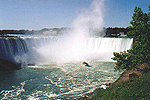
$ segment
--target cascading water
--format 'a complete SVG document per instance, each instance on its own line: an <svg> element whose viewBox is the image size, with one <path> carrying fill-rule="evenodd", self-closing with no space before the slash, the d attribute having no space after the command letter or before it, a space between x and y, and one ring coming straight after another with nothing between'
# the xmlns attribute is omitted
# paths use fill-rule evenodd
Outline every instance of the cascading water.
<svg viewBox="0 0 150 100"><path fill-rule="evenodd" d="M0 43L1 49L0 57L7 60L13 61L13 62L22 64L22 66L25 66L25 64L49 64L53 62L61 62L65 63L70 62L74 62L81 61L79 62L95 60L104 61L112 61L111 59L113 56L113 52L118 52L130 49L131 48L133 39L129 38L104 38L100 37L94 38L85 38L83 42L83 39L81 44L75 44L74 41L70 41L70 39L68 44L66 38L62 37L51 36L47 37L48 36L43 36L41 37L30 37L16 38L0 39ZM78 42L78 41L79 40L75 41Z"/></svg>
<svg viewBox="0 0 150 100"><path fill-rule="evenodd" d="M104 38L100 37L96 38L87 38L81 43L83 44L76 44L72 43L75 41L69 41L69 43L66 43L66 38L52 37L48 37L30 38L26 38L25 41L27 45L30 50L32 56L32 60L36 58L36 60L32 62L38 64L43 63L60 62L64 62L64 63L68 62L85 61L91 60L108 61L112 61L111 59L113 56L113 52L120 52L126 50L131 49L132 44L133 40L132 38Z"/></svg>
<svg viewBox="0 0 150 100"><path fill-rule="evenodd" d="M23 39L14 37L12 39L12 37L10 38L0 38L0 58L3 59L11 61L15 63L16 64L22 64L19 66L17 67L26 66L27 60L27 53L28 51L26 43Z"/></svg>
<svg viewBox="0 0 150 100"><path fill-rule="evenodd" d="M33 36L27 37L25 36L21 38L9 39L0 39L1 52L0 56L12 61L22 63L34 63L38 65L27 66L29 67L27 68L16 71L8 72L1 72L0 75L1 76L0 81L0 91L1 89L0 95L0 99L12 99L10 98L17 99L30 99L28 100L35 99L74 99L92 92L97 88L101 88L101 85L108 83L113 82L119 77L119 73L113 71L113 66L115 66L114 62L109 62L113 56L113 52L118 52L130 49L132 45L133 39L131 38L104 38L100 37L96 38L85 38L83 43L82 41L82 46L77 46L81 49L76 48L76 47L73 43L65 44L67 40L63 37L48 36L32 37ZM83 66L82 62L87 60L91 67ZM72 47L68 49L67 46ZM73 50L75 51L70 51Z"/></svg>
<svg viewBox="0 0 150 100"><path fill-rule="evenodd" d="M25 36L20 38L14 39L0 39L0 57L16 62L23 63L29 63L33 65L28 67L20 70L14 71L8 71L0 73L0 100L13 99L17 100L19 99L26 100L57 99L77 99L78 97L86 95L88 93L94 92L95 88L101 88L101 85L114 82L120 75L120 73L113 70L113 66L115 66L114 62L109 62L113 56L113 52L118 52L130 49L132 45L133 39L129 38L107 38L97 37L99 38L90 37L90 29L102 29L103 25L103 16L102 12L103 6L103 0L94 0L88 8L83 10L79 16L74 20L72 25L73 31L67 33L71 33L61 37L51 36ZM87 61L92 66L84 66L82 61ZM107 62L101 62L105 60Z"/></svg>

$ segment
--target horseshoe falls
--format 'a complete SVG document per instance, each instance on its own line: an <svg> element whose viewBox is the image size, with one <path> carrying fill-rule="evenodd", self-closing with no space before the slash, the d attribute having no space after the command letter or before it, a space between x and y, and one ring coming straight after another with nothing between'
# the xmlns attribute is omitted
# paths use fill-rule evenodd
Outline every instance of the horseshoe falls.
<svg viewBox="0 0 150 100"><path fill-rule="evenodd" d="M25 41L29 49L31 55L36 58L37 61L33 62L34 63L40 64L41 63L62 62L67 62L86 61L96 60L103 61L112 61L111 59L113 56L113 52L118 52L126 50L131 49L132 45L133 39L129 38L104 38L100 37L94 38L86 38L83 40L82 41L78 40L69 40L71 39L66 40L66 38L50 37L42 37L38 38L33 38L31 39L25 38Z"/></svg>
<svg viewBox="0 0 150 100"><path fill-rule="evenodd" d="M76 99L80 97L86 96L90 93L94 93L95 89L103 87L107 83L112 83L120 76L121 72L114 72L114 68L115 64L111 59L113 56L113 52L118 52L126 50L131 49L133 40L132 38L112 38L92 37L89 36L94 36L94 29L102 30L104 25L103 19L104 15L103 16L104 4L104 0L93 0L89 6L79 12L75 19L70 26L71 30L63 33L66 35L60 36L55 36L45 35L39 32L38 36L35 34L29 35L25 34L19 38L0 38L0 60L4 61L8 60L16 64L21 70L16 70L0 71L0 99L3 100L53 100L60 99L58 100L71 99ZM4 66L5 62L1 62L5 68L9 68L12 66ZM99 34L99 31L96 33ZM93 32L89 32L92 30Z"/></svg>
<svg viewBox="0 0 150 100"><path fill-rule="evenodd" d="M49 99L53 100L58 99L76 99L83 96L87 95L89 93L93 93L95 89L99 88L103 85L107 83L112 83L120 76L120 72L114 72L113 68L115 65L111 58L113 56L113 52L118 52L126 50L131 49L133 40L132 38L103 38L99 37L95 38L85 38L82 42L79 40L67 40L63 37L47 36L41 36L37 37L33 36L24 36L24 37L12 39L13 38L5 39L0 39L0 47L1 45L0 51L1 49L0 57L11 61L17 63L21 64L22 69L18 70L2 71L0 73L0 99L4 100L9 99L20 99L22 100L27 99L31 100L36 99L38 100L43 99ZM85 61L92 67L85 66L83 63Z"/></svg>

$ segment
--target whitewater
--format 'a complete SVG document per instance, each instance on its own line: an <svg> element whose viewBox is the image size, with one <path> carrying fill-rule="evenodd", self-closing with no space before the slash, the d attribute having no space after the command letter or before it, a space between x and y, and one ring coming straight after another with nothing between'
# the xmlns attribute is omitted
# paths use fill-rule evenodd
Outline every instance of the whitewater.
<svg viewBox="0 0 150 100"><path fill-rule="evenodd" d="M132 38L105 38L99 37L87 38L84 42L82 48L81 55L76 55L67 51L67 47L63 50L58 51L61 47L57 46L67 39L62 37L48 36L50 37L45 36L41 37L28 36L24 36L18 40L18 38L14 39L9 38L5 39L0 39L0 43L1 47L4 46L6 47L2 49L5 53L7 49L6 55L11 53L11 59L13 59L17 62L23 63L23 65L31 64L26 67L19 70L10 71L2 72L0 74L0 99L4 100L7 99L30 99L28 100L37 99L37 100L44 99L76 99L82 96L88 96L88 93L93 93L95 89L100 88L107 83L111 83L115 81L119 77L121 73L119 72L114 72L114 68L115 64L111 59L113 56L113 52L118 52L132 48L132 44L133 40ZM91 65L91 67L86 66L82 63L85 61ZM10 46L15 44L16 50L13 50L14 46ZM15 52L19 52L16 56ZM48 43L49 47L46 47ZM41 50L43 48L44 52Z"/></svg>
<svg viewBox="0 0 150 100"><path fill-rule="evenodd" d="M8 99L17 100L40 100L46 99L50 100L61 99L76 99L82 96L88 96L89 93L94 93L95 89L100 88L107 83L112 83L120 76L120 72L114 72L114 68L115 64L111 59L113 56L113 52L118 52L126 50L131 49L133 40L132 38L110 38L98 37L94 36L94 32L91 32L90 29L94 30L99 28L99 32L103 30L103 18L104 0L93 0L87 9L82 9L77 18L73 21L71 26L72 30L65 33L67 35L59 36L49 36L41 34L35 35L36 34L19 36L19 38L0 38L0 57L11 61L15 63L19 63L22 69L18 70L0 72L0 100L10 100ZM86 62L91 66L85 66L82 62ZM104 36L102 34L98 33L100 36Z"/></svg>

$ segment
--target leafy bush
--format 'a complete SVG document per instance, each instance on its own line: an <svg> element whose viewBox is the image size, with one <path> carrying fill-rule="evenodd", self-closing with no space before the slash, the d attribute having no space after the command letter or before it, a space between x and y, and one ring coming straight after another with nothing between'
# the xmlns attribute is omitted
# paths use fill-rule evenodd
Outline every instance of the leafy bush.
<svg viewBox="0 0 150 100"><path fill-rule="evenodd" d="M132 56L133 56L131 52L133 50L127 50L127 53L126 51L118 53L116 52L113 53L115 57L111 58L116 61L118 61L114 64L116 64L115 69L114 67L115 71L121 71L123 69L127 69L128 70L134 68L132 67L136 65L136 64L131 62L133 62Z"/></svg>

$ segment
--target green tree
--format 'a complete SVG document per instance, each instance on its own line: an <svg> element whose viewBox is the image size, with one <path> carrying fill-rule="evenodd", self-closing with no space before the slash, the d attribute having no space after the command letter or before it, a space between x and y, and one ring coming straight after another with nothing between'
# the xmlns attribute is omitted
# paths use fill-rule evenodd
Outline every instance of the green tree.
<svg viewBox="0 0 150 100"><path fill-rule="evenodd" d="M144 63L149 63L150 65L150 11L149 13L145 13L140 9L142 8L137 7L136 6L133 14L132 19L130 23L133 25L128 27L129 31L127 35L133 38L134 40L133 46L132 50L130 50L126 52L126 51L118 53L114 53L115 58L114 56L112 59L117 61L116 64L115 70L125 69L129 69L136 68L136 64L137 65ZM150 5L149 7L149 12L150 10Z"/></svg>

